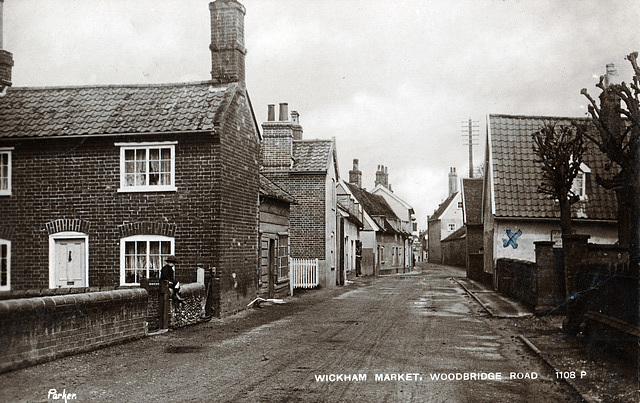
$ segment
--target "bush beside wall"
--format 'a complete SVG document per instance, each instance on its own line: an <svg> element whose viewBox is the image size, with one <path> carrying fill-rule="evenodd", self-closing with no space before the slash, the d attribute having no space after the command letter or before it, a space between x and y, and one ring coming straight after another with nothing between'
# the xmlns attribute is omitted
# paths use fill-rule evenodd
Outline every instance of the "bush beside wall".
<svg viewBox="0 0 640 403"><path fill-rule="evenodd" d="M204 284L194 283L187 284L183 284L180 291L180 295L184 300L183 304L177 305L171 300L171 307L170 328L178 328L199 323L204 320L205 312L206 293Z"/></svg>

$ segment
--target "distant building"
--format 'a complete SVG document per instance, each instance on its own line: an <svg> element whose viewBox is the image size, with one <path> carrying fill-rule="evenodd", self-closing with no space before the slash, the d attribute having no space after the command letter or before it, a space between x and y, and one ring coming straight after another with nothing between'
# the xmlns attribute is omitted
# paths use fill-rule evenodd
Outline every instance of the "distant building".
<svg viewBox="0 0 640 403"><path fill-rule="evenodd" d="M404 253L405 259L404 263L406 267L412 267L413 261L413 241L417 241L419 234L415 212L412 206L402 199L392 191L391 186L388 180L388 168L384 166L380 165L376 174L376 185L370 193L382 196L394 212L401 222L402 231L412 235L405 238Z"/></svg>
<svg viewBox="0 0 640 403"><path fill-rule="evenodd" d="M441 241L449 236L461 228L463 224L462 203L461 195L457 188L458 178L455 168L451 167L449 174L449 195L439 206L432 215L428 217L427 223L428 225L428 261L434 263L444 263Z"/></svg>
<svg viewBox="0 0 640 403"><path fill-rule="evenodd" d="M401 220L382 196L373 194L361 188L360 177L358 167L358 160L354 160L354 167L350 174L350 178L354 183L339 182L338 195L353 197L363 208L363 227L360 231L360 237L362 241L362 270L365 275L374 275L403 272L411 268L406 263L410 257L411 250L406 248L407 242L412 233L404 230Z"/></svg>

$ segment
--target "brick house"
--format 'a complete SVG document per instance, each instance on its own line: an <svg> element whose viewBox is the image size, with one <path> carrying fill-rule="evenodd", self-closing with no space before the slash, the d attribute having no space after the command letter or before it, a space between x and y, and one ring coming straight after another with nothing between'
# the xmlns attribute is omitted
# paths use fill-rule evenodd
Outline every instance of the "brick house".
<svg viewBox="0 0 640 403"><path fill-rule="evenodd" d="M263 175L260 176L260 266L258 295L263 298L281 298L290 294L289 255L290 205L296 202L292 196L272 182Z"/></svg>
<svg viewBox="0 0 640 403"><path fill-rule="evenodd" d="M0 243L2 254L2 289L9 292L37 288L123 286L138 286L142 279L156 279L167 255L175 254L180 261L176 273L179 282L195 282L197 267L215 267L220 278L219 316L239 310L256 295L258 258L259 130L248 98L244 77L244 7L235 0L219 0L210 4L212 43L212 77L210 81L169 84L77 86L71 87L5 88L0 97L0 156L2 177L0 191ZM6 51L1 51L0 60L3 86L10 81L10 68L6 69Z"/></svg>
<svg viewBox="0 0 640 403"><path fill-rule="evenodd" d="M458 191L458 178L455 168L451 167L449 174L449 195L427 219L428 233L428 261L434 263L443 263L444 261L441 242L462 227L463 223L462 204L463 206L461 195Z"/></svg>
<svg viewBox="0 0 640 403"><path fill-rule="evenodd" d="M363 226L360 232L360 239L362 243L362 274L367 275L374 275L404 272L406 268L404 251L405 239L411 235L402 230L401 220L397 217L393 210L382 196L372 194L361 187L361 173L357 168L357 160L354 160L354 168L350 173L350 183L340 181L338 189L339 198L347 195L354 198L362 207L363 211Z"/></svg>
<svg viewBox="0 0 640 403"><path fill-rule="evenodd" d="M279 120L275 121L275 105L268 105L268 120L262 124L263 136L260 152L260 168L263 175L290 194L297 202L291 206L290 221L290 253L292 258L318 259L318 279L321 287L335 287L338 281L337 258L337 222L336 185L338 178L337 153L334 139L328 140L306 140L302 138L303 129L299 122L299 113L291 111L291 120L288 119L288 104L280 103Z"/></svg>
<svg viewBox="0 0 640 403"><path fill-rule="evenodd" d="M532 133L538 131L545 122L571 126L571 121L590 122L588 118L488 115L487 120L487 144L485 156L485 173L483 187L483 233L484 271L493 276L496 285L495 269L497 260L503 258L535 262L535 241L556 241L560 247L559 207L555 201L537 192L542 176L534 157ZM606 170L607 158L589 141L587 145L580 173L574 181L574 192L581 200L572 206L573 228L577 234L589 235L592 242L602 244L614 244L617 240L616 218L617 214L615 193L596 184L595 174L607 176Z"/></svg>

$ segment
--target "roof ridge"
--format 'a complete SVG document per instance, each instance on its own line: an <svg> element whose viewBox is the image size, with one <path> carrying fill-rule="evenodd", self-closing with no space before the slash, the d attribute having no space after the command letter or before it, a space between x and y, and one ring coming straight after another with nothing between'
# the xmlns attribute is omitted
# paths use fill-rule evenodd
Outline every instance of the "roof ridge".
<svg viewBox="0 0 640 403"><path fill-rule="evenodd" d="M301 139L297 140L298 139L292 141L295 142L331 142L334 140L330 139Z"/></svg>
<svg viewBox="0 0 640 403"><path fill-rule="evenodd" d="M565 116L555 116L533 115L520 115L498 114L488 114L489 117L505 118L524 119L552 119L575 120L591 120L591 118L582 116L575 117Z"/></svg>
<svg viewBox="0 0 640 403"><path fill-rule="evenodd" d="M123 84L105 84L83 85L46 86L22 87L9 87L9 91L28 91L32 90L79 89L106 88L141 88L164 87L169 87L173 86L177 87L182 86L207 85L205 84L213 85L228 86L235 83L223 83L212 80L206 80L202 81L181 82L165 83L151 83L143 84L139 83Z"/></svg>

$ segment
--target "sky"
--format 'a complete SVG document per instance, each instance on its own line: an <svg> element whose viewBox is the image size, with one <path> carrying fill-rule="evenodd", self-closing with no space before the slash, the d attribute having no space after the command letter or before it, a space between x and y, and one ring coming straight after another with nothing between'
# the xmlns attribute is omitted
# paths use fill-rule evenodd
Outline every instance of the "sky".
<svg viewBox="0 0 640 403"><path fill-rule="evenodd" d="M442 0L245 0L246 83L258 123L267 120L267 105L285 103L299 113L305 139L336 139L340 176L346 180L354 158L358 158L364 188L373 189L377 165L386 165L393 191L415 209L420 229L426 229L426 219L448 195L448 172L455 166L460 178L468 176L468 119L472 119L478 130L473 153L474 166L483 162L487 114L501 114L578 117L586 114L587 99L579 93L585 87L593 97L600 93L595 86L607 63L615 63L619 81L629 81L633 75L625 56L640 49L640 2L636 0L601 1L541 0ZM14 54L13 81L14 87L176 82L210 80L210 18L207 0L4 0L3 48Z"/></svg>

